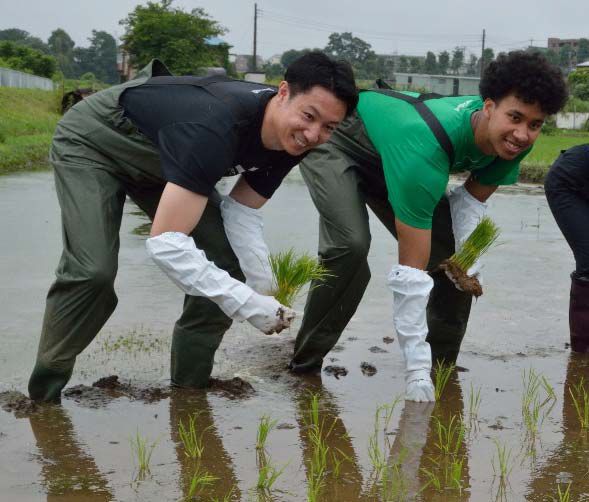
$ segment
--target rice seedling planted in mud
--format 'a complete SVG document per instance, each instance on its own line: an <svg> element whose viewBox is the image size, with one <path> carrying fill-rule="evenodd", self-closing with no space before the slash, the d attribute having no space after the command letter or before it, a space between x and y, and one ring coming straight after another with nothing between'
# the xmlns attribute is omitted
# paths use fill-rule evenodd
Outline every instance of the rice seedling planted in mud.
<svg viewBox="0 0 589 502"><path fill-rule="evenodd" d="M271 420L269 416L263 415L260 419L260 421L257 432L256 443L256 449L261 450L265 449L265 445L269 434L274 428L277 422L276 420Z"/></svg>
<svg viewBox="0 0 589 502"><path fill-rule="evenodd" d="M261 491L267 492L271 490L276 481L280 476L283 472L286 467L286 465L279 469L273 466L266 460L259 465L258 472L258 478L256 488Z"/></svg>
<svg viewBox="0 0 589 502"><path fill-rule="evenodd" d="M522 398L522 414L523 420L529 439L534 440L538 432L541 425L552 409L556 401L556 396L554 390L545 377L538 375L532 368L528 371L524 370L522 380L523 380L524 390ZM539 393L543 390L545 395L541 397Z"/></svg>
<svg viewBox="0 0 589 502"><path fill-rule="evenodd" d="M589 427L589 393L586 388L585 385L584 377L582 376L577 384L572 384L569 388L569 393L573 401L573 403L581 429L586 431Z"/></svg>
<svg viewBox="0 0 589 502"><path fill-rule="evenodd" d="M151 442L147 439L142 437L138 430L135 436L130 439L131 448L137 463L137 479L145 479L146 476L150 474L150 463L152 455L158 441Z"/></svg>
<svg viewBox="0 0 589 502"><path fill-rule="evenodd" d="M194 472L189 486L187 495L185 500L191 500L203 489L215 483L219 478L212 475L207 472L201 472L200 467L197 467Z"/></svg>
<svg viewBox="0 0 589 502"><path fill-rule="evenodd" d="M512 450L505 445L506 444L502 444L497 440L494 441L497 450L496 454L497 462L495 462L495 457L493 457L492 464L493 470L495 473L501 480L506 481L513 468L512 458Z"/></svg>
<svg viewBox="0 0 589 502"><path fill-rule="evenodd" d="M192 459L196 460L201 458L204 450L204 444L203 437L208 427L204 429L199 433L197 429L196 421L198 417L198 413L194 413L188 417L188 422L186 426L182 420L179 421L178 430L179 435L185 450L185 455Z"/></svg>
<svg viewBox="0 0 589 502"><path fill-rule="evenodd" d="M571 495L570 491L571 489L572 483L569 482L565 490L561 490L561 484L558 484L557 489L558 502L570 502L571 500Z"/></svg>
<svg viewBox="0 0 589 502"><path fill-rule="evenodd" d="M471 381L470 388L468 398L469 420L472 423L478 421L478 414L481 402L481 388L479 387L475 390Z"/></svg>
<svg viewBox="0 0 589 502"><path fill-rule="evenodd" d="M451 415L448 425L444 425L440 419L434 416L436 431L437 442L434 444L443 455L456 455L463 443L466 429L461 416L457 415Z"/></svg>
<svg viewBox="0 0 589 502"><path fill-rule="evenodd" d="M274 281L272 295L282 304L291 308L298 294L307 283L313 280L324 280L330 275L325 267L320 264L317 259L305 253L297 256L293 248L290 250L270 255L269 259Z"/></svg>
<svg viewBox="0 0 589 502"><path fill-rule="evenodd" d="M438 267L450 273L463 291L470 293L477 297L482 294L482 289L477 279L467 275L468 271L482 255L486 252L499 236L500 230L490 218L485 216L480 221L478 225L462 245L460 249L448 259L443 261Z"/></svg>
<svg viewBox="0 0 589 502"><path fill-rule="evenodd" d="M455 369L455 364L445 364L439 361L436 364L434 372L434 390L436 402L439 402L442 394L448 382L451 375Z"/></svg>

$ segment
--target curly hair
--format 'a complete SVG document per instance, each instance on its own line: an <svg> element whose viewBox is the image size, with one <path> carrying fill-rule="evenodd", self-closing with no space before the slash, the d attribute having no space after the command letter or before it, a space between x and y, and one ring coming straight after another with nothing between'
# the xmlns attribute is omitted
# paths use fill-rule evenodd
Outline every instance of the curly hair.
<svg viewBox="0 0 589 502"><path fill-rule="evenodd" d="M560 69L550 64L539 52L514 51L507 54L499 55L496 60L491 62L485 70L479 86L479 90L482 98L498 101L510 94L514 94L517 98L529 104L537 104L543 112L549 115L555 114L564 107L568 96L567 87Z"/></svg>

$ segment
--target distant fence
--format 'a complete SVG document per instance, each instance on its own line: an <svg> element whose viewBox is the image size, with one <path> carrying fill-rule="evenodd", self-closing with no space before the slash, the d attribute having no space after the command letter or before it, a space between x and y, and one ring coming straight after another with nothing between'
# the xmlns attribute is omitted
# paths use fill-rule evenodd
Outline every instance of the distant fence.
<svg viewBox="0 0 589 502"><path fill-rule="evenodd" d="M556 124L558 128L575 129L581 129L585 128L588 123L589 119L589 113L579 112L575 113L569 112L571 113L558 113L556 117Z"/></svg>
<svg viewBox="0 0 589 502"><path fill-rule="evenodd" d="M54 90L54 82L50 79L41 77L10 69L4 68L0 68L0 87L33 88L47 90Z"/></svg>

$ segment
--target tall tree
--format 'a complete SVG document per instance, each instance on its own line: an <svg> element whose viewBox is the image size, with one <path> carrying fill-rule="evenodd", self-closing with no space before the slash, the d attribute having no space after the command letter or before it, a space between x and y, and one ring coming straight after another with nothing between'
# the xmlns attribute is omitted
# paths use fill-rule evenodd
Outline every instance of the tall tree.
<svg viewBox="0 0 589 502"><path fill-rule="evenodd" d="M77 76L76 73L74 61L74 51L75 43L66 31L60 28L58 28L52 32L48 40L48 44L51 54L56 58L59 68L66 78L71 78Z"/></svg>
<svg viewBox="0 0 589 502"><path fill-rule="evenodd" d="M578 45L577 56L577 62L580 63L584 62L589 61L589 39L585 38L581 38L579 41Z"/></svg>
<svg viewBox="0 0 589 502"><path fill-rule="evenodd" d="M572 57L572 48L570 44L565 44L560 48L559 57L559 63L562 68L570 68L572 65L571 61Z"/></svg>
<svg viewBox="0 0 589 502"><path fill-rule="evenodd" d="M447 74L448 69L450 64L450 56L448 52L449 51L442 51L438 56L438 66L440 74L444 75Z"/></svg>
<svg viewBox="0 0 589 502"><path fill-rule="evenodd" d="M476 55L474 54L470 54L469 61L467 65L467 74L468 76L472 76L477 75L478 63L478 59Z"/></svg>
<svg viewBox="0 0 589 502"><path fill-rule="evenodd" d="M429 74L436 74L438 71L438 66L436 56L432 51L428 51L424 62L423 69L424 73Z"/></svg>
<svg viewBox="0 0 589 502"><path fill-rule="evenodd" d="M49 55L49 48L40 38L32 36L26 31L15 28L8 28L10 29L0 30L0 41L10 41L42 52Z"/></svg>
<svg viewBox="0 0 589 502"><path fill-rule="evenodd" d="M2 65L6 65L10 68L21 71L44 77L51 78L57 69L56 59L51 56L45 54L40 51L12 42L6 41L0 41L0 60L2 60Z"/></svg>
<svg viewBox="0 0 589 502"><path fill-rule="evenodd" d="M422 70L422 66L420 58L416 57L411 57L410 60L410 72L413 73L420 73Z"/></svg>
<svg viewBox="0 0 589 502"><path fill-rule="evenodd" d="M398 71L401 73L407 73L409 70L409 61L407 57L402 55L399 59L399 64Z"/></svg>
<svg viewBox="0 0 589 502"><path fill-rule="evenodd" d="M452 53L452 58L450 66L453 72L456 76L458 74L460 69L464 63L464 49L460 47L455 47Z"/></svg>
<svg viewBox="0 0 589 502"><path fill-rule="evenodd" d="M76 54L78 61L78 73L81 74L89 72L93 73L99 81L110 83L116 83L119 78L116 63L117 49L115 40L108 32L92 30L92 36L88 39L91 45L86 49L76 49Z"/></svg>
<svg viewBox="0 0 589 502"><path fill-rule="evenodd" d="M495 57L493 48L488 47L483 50L482 56L479 62L482 66L483 71L490 62L494 60Z"/></svg>
<svg viewBox="0 0 589 502"><path fill-rule="evenodd" d="M354 65L361 65L367 59L375 55L371 49L371 45L358 37L354 37L351 32L346 32L342 33L332 33L329 37L328 43L324 51L333 57L343 59Z"/></svg>
<svg viewBox="0 0 589 502"><path fill-rule="evenodd" d="M199 68L210 66L220 66L223 62L219 60L219 53L205 42L209 38L224 34L225 30L202 9L198 8L189 13L181 9L171 7L172 0L163 0L159 2L148 2L146 6L140 5L119 23L125 26L126 31L122 38L124 48L130 55L132 64L137 67L145 66L151 59L157 57L163 60L173 72L180 74L192 74L198 72Z"/></svg>

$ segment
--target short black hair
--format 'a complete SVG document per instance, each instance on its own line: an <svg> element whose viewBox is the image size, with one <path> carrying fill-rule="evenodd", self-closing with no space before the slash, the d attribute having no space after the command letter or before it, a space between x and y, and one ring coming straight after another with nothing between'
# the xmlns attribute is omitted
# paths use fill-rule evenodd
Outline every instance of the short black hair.
<svg viewBox="0 0 589 502"><path fill-rule="evenodd" d="M498 101L510 94L514 94L517 98L529 104L537 104L544 113L551 115L556 113L563 108L568 97L568 92L562 73L559 68L549 63L546 58L537 52L513 51L506 54L502 54L489 64L485 70L479 86L480 95L484 99L489 98Z"/></svg>
<svg viewBox="0 0 589 502"><path fill-rule="evenodd" d="M313 86L320 86L331 92L346 105L346 117L354 111L358 102L358 93L351 65L345 61L332 59L321 51L313 51L305 54L291 63L286 70L285 77L292 95L309 91Z"/></svg>

